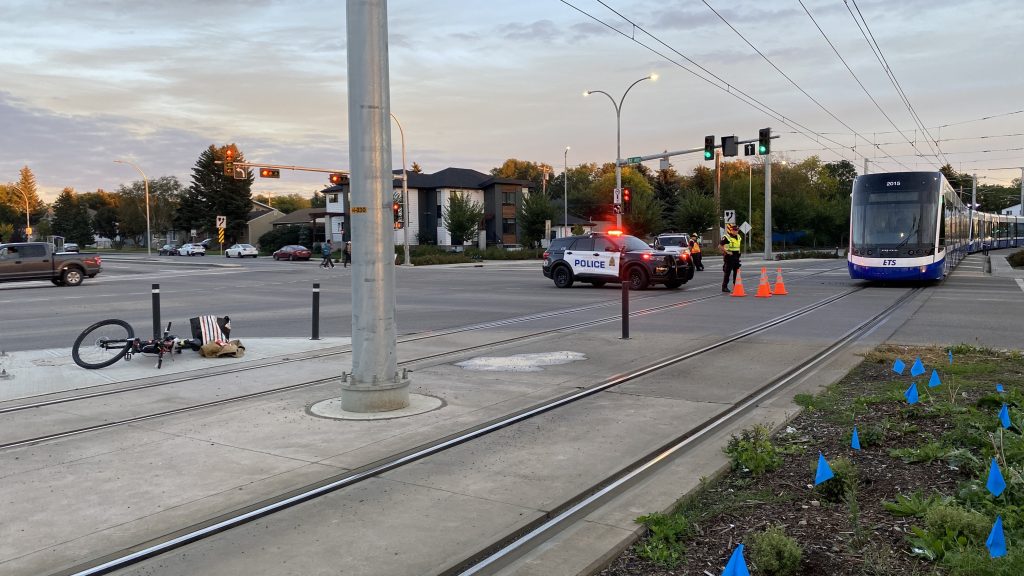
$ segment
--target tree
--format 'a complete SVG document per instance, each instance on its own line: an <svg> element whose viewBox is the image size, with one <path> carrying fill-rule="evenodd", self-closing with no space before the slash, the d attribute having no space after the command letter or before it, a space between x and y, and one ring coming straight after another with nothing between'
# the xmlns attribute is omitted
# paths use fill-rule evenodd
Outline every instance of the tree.
<svg viewBox="0 0 1024 576"><path fill-rule="evenodd" d="M63 236L65 241L77 243L83 245L92 244L94 240L93 231L87 208L84 203L80 203L72 188L64 188L53 204L53 217L51 223L52 230L55 235Z"/></svg>
<svg viewBox="0 0 1024 576"><path fill-rule="evenodd" d="M520 243L531 247L539 244L544 235L546 227L546 221L554 218L554 211L551 204L545 195L537 191L533 191L524 197L522 205L519 207L517 217L520 230Z"/></svg>
<svg viewBox="0 0 1024 576"><path fill-rule="evenodd" d="M713 199L696 190L691 190L683 193L673 217L673 222L680 230L692 233L702 234L716 224L718 220L715 210Z"/></svg>
<svg viewBox="0 0 1024 576"><path fill-rule="evenodd" d="M614 170L604 172L591 186L591 201L597 203L590 208L595 211L590 214L590 219L603 215L611 215L612 209L613 191L615 187L615 177ZM638 200L642 195L649 195L651 200L654 201L652 188L645 177L631 167L625 167L621 173L622 187L630 189L633 195L634 209L639 209ZM635 222L648 222L638 215ZM648 230L648 224L641 224L641 230ZM626 231L632 235L635 231L630 228Z"/></svg>
<svg viewBox="0 0 1024 576"><path fill-rule="evenodd" d="M679 194L681 190L680 177L673 168L663 170L659 170L652 184L655 196L660 201L666 212L670 214L674 212L678 201Z"/></svg>
<svg viewBox="0 0 1024 576"><path fill-rule="evenodd" d="M453 192L449 199L448 205L443 211L443 223L450 233L453 245L461 245L474 239L484 214L483 206L479 203L472 201L468 194Z"/></svg>
<svg viewBox="0 0 1024 576"><path fill-rule="evenodd" d="M664 224L663 216L664 210L662 203L656 198L652 189L643 187L632 190L632 209L630 213L623 216L623 222L629 234L641 238L654 235L663 230Z"/></svg>
<svg viewBox="0 0 1024 576"><path fill-rule="evenodd" d="M213 162L225 159L225 151L229 148L237 150L236 146L232 144L218 148L211 144L208 148L201 153L192 170L192 183L184 194L174 220L178 228L210 231L214 229L216 215L226 216L227 222L225 233L227 237L238 237L242 235L247 225L247 216L251 209L251 188L253 181L252 170L246 169L246 178L238 180L223 174L223 166ZM244 163L244 155L240 152L235 152L235 161Z"/></svg>
<svg viewBox="0 0 1024 576"><path fill-rule="evenodd" d="M414 162L413 161L410 171L416 173L422 173L422 169L418 163Z"/></svg>
<svg viewBox="0 0 1024 576"><path fill-rule="evenodd" d="M553 173L552 166L545 164L511 158L505 161L501 166L490 171L491 175L496 177L523 180L531 182L530 188L537 190L547 190L547 185L544 180L545 173L549 174Z"/></svg>
<svg viewBox="0 0 1024 576"><path fill-rule="evenodd" d="M288 214L297 210L311 207L311 200L298 194L294 193L287 195L270 197L269 195L261 194L257 195L252 199L269 205L283 213Z"/></svg>

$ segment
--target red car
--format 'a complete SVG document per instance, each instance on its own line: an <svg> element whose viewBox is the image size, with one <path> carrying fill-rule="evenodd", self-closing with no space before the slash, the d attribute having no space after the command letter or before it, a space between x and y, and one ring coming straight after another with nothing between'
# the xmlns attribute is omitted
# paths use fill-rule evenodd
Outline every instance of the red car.
<svg viewBox="0 0 1024 576"><path fill-rule="evenodd" d="M299 245L287 245L272 253L273 260L309 260L311 256L311 251L303 246Z"/></svg>

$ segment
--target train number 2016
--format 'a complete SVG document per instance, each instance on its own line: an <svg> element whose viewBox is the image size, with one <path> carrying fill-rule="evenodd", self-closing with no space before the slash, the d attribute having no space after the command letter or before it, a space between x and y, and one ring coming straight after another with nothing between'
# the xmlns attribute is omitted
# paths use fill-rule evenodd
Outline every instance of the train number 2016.
<svg viewBox="0 0 1024 576"><path fill-rule="evenodd" d="M896 266L897 262L893 259L886 259L882 262L883 266Z"/></svg>

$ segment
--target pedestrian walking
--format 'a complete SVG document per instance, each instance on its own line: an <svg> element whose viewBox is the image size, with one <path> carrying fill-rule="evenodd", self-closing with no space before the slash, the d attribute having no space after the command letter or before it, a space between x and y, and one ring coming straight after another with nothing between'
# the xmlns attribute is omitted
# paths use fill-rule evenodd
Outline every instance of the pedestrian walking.
<svg viewBox="0 0 1024 576"><path fill-rule="evenodd" d="M347 241L344 247L342 252L344 268L348 268L347 267L351 261L351 241Z"/></svg>
<svg viewBox="0 0 1024 576"><path fill-rule="evenodd" d="M726 236L723 237L720 243L723 254L723 273L722 292L729 292L729 278L731 272L733 284L735 285L737 273L740 267L741 245L742 239L738 230L734 224L726 224Z"/></svg>
<svg viewBox="0 0 1024 576"><path fill-rule="evenodd" d="M702 263L702 253L699 236L695 233L690 236L689 245L691 255L694 265L696 271L703 271L704 267Z"/></svg>
<svg viewBox="0 0 1024 576"><path fill-rule="evenodd" d="M322 253L323 259L320 265L321 268L334 268L334 265L332 257L332 249L331 240L327 239L321 246Z"/></svg>

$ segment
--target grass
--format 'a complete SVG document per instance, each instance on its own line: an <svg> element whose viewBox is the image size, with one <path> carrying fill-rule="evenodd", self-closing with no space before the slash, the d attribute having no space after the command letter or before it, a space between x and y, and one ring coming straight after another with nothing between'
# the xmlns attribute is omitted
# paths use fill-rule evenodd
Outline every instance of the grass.
<svg viewBox="0 0 1024 576"><path fill-rule="evenodd" d="M763 425L734 434L725 449L733 464L733 471L680 502L670 513L639 518L654 536L643 540L600 573L605 576L719 573L737 543L758 544L759 565L747 550L752 574L828 574L1004 576L1024 574L1024 363L1019 351L1001 351L964 344L952 348L884 346L866 355L863 362L841 381L816 395L800 394L793 399L804 411L773 437ZM896 357L910 365L919 356L929 371L916 379L921 400L910 406L902 393L913 379L890 371ZM991 558L985 544L997 516L1001 518L1008 551L1005 557ZM811 487L818 451L828 457L836 477L816 487ZM992 460L996 459L1008 488L997 498L986 487ZM1004 430L997 415L1004 402L1010 411L1012 426ZM942 385L931 389L926 384L932 368L940 372ZM856 424L862 450L850 450L851 430ZM1003 385L1004 393L995 392L996 383Z"/></svg>

